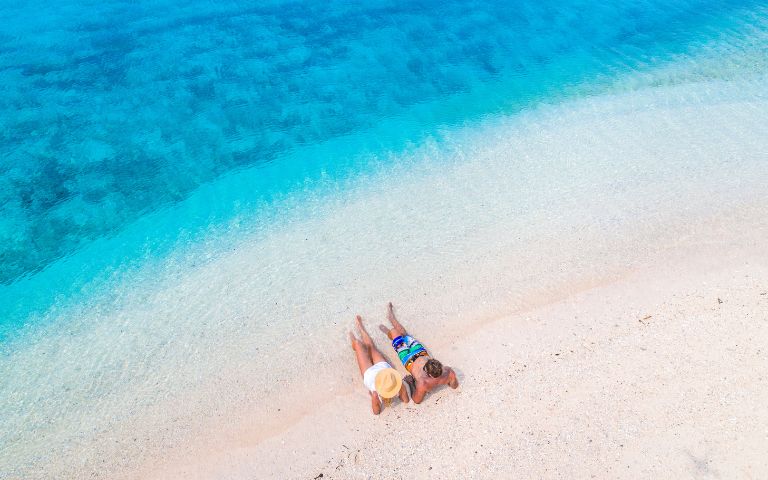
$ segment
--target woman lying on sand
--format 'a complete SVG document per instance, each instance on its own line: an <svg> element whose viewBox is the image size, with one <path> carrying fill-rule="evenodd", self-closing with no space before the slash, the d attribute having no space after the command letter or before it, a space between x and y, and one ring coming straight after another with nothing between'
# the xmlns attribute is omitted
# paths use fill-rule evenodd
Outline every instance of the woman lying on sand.
<svg viewBox="0 0 768 480"><path fill-rule="evenodd" d="M380 396L388 406L392 398L398 395L403 403L407 403L409 399L408 394L402 382L402 377L385 359L381 353L376 347L364 327L360 316L358 314L356 321L362 340L357 339L351 331L350 336L352 347L355 352L360 371L363 376L363 383L370 392L371 398L371 407L374 414L378 415L381 411L381 406Z"/></svg>

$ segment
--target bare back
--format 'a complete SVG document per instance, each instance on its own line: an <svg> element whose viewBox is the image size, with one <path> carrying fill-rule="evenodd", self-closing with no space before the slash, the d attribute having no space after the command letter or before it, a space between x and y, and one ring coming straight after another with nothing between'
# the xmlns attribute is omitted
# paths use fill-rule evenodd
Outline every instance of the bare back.
<svg viewBox="0 0 768 480"><path fill-rule="evenodd" d="M414 378L415 382L415 390L411 396L413 401L417 404L421 402L428 392L441 385L448 385L454 389L458 387L458 381L455 373L450 367L444 366L441 376L436 378L432 377L424 371L424 366L429 358L427 357L422 357L416 359L413 363L411 370L411 374Z"/></svg>
<svg viewBox="0 0 768 480"><path fill-rule="evenodd" d="M420 403L428 392L440 385L448 384L453 389L458 388L458 381L455 372L447 366L443 366L442 373L439 377L432 377L425 371L424 366L430 358L426 350L420 343L408 335L405 329L399 322L395 315L391 301L388 305L387 317L393 328L390 329L380 324L381 331L387 335L389 339L393 341L393 347L406 368L413 378L411 397L415 403ZM406 338L398 342L395 338L399 336Z"/></svg>

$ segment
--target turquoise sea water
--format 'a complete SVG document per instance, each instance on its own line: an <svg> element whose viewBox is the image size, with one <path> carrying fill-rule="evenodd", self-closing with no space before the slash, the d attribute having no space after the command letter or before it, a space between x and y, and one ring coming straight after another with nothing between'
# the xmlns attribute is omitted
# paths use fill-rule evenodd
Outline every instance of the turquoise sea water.
<svg viewBox="0 0 768 480"><path fill-rule="evenodd" d="M271 210L274 200L295 191L321 192L387 161L386 152L396 152L448 128L499 113L511 113L540 103L556 101L586 85L597 85L628 72L660 65L727 32L760 2L686 0L673 3L649 0L623 2L559 1L321 2L110 1L0 2L0 182L0 340L53 306L86 300L118 272L155 260L208 237L216 229L257 229L280 216Z"/></svg>
<svg viewBox="0 0 768 480"><path fill-rule="evenodd" d="M346 2L72 1L0 3L0 332L0 478L146 478L136 472L209 447L229 435L242 447L241 424L254 431L253 443L302 416L306 408L360 390L358 372L344 346L355 312L376 321L390 299L438 351L441 333L470 329L476 320L531 307L531 299L557 297L655 259L659 252L716 241L732 222L733 242L758 242L752 229L765 214L764 190L768 173L768 5L747 1L680 1ZM312 378L296 374L297 361L313 365Z"/></svg>

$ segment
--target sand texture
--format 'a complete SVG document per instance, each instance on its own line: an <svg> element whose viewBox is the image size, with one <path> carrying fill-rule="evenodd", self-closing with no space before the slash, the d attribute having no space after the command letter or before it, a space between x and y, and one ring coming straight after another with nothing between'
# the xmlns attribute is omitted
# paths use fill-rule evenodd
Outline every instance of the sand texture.
<svg viewBox="0 0 768 480"><path fill-rule="evenodd" d="M765 474L765 428L765 313L765 277L768 164L768 105L764 75L737 82L712 81L604 95L552 106L448 134L439 147L426 141L395 166L342 188L336 196L279 203L281 224L247 235L234 232L230 247L214 255L180 254L161 265L142 268L93 301L53 311L0 358L0 446L0 478L247 478L358 478L523 476L528 477L650 476L708 468L724 477ZM373 333L391 299L403 322L434 354L460 372L461 392L439 392L421 406L399 406L373 418L346 338L356 313L362 313Z"/></svg>
<svg viewBox="0 0 768 480"><path fill-rule="evenodd" d="M549 304L492 319L470 332L429 332L418 328L418 320L401 314L404 325L413 325L433 354L458 370L462 384L456 392L446 388L428 396L422 405L396 404L378 417L371 415L363 386L314 409L283 431L253 444L245 438L195 462L154 470L155 478L587 478L765 478L768 472L768 261L765 219L730 219L750 229L745 233L730 222L718 231L682 242L617 280L583 290L575 289ZM347 365L339 365L339 374L356 378L351 349ZM391 360L395 358L378 331L373 337Z"/></svg>

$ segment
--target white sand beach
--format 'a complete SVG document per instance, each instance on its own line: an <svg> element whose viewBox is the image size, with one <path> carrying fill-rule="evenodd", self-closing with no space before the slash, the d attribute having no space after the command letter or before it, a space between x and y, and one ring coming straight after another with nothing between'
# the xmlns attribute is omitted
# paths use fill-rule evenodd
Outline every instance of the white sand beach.
<svg viewBox="0 0 768 480"><path fill-rule="evenodd" d="M423 404L395 404L376 418L370 413L367 395L359 383L351 349L337 371L343 378L354 378L349 392L302 406L304 413L265 437L244 427L239 437L226 439L199 458L145 472L148 478L629 478L762 478L768 475L768 272L768 220L759 206L710 221L648 261L605 282L568 286L532 308L512 309L497 317L477 318L473 328L445 331L425 329L406 306L398 310L402 319L436 356L460 372L461 387L456 391L445 388L428 396ZM396 358L381 333L373 336L394 366ZM383 314L367 320L371 327L384 318ZM281 402L271 405L277 414Z"/></svg>
<svg viewBox="0 0 768 480"><path fill-rule="evenodd" d="M1 103L0 222L0 480L508 479L768 479L768 6L753 2L300 2L105 2L6 2L0 50ZM379 327L391 300L402 324L438 359L458 373L460 387L431 392L421 404L395 402L375 416L348 338L358 313L391 365L406 373Z"/></svg>
<svg viewBox="0 0 768 480"><path fill-rule="evenodd" d="M429 396L423 404L397 405L373 417L345 333L353 328L353 311L340 315L335 325L316 332L318 345L333 342L333 354L299 355L288 361L295 370L276 381L283 387L258 408L239 412L237 424L159 463L150 463L140 476L150 478L319 478L422 478L641 478L673 476L677 478L760 478L768 474L768 408L768 292L768 205L742 171L712 171L710 180L701 176L675 214L663 186L674 182L672 172L640 185L635 196L616 186L625 204L605 202L615 230L607 230L605 213L589 210L596 220L529 237L513 232L521 244L503 240L444 279L441 292L421 283L428 299L394 299L401 321L437 357L458 370L462 387L456 392L445 389ZM679 134L706 130L752 135L753 130L739 129L739 120L724 130L721 122L734 120L735 104L676 107L647 114L632 112L611 120L612 133L634 131L633 143L613 146L615 154L631 155L644 138L654 139L654 155L670 159L694 148L699 160L755 155L754 176L765 175L764 159L751 142L698 137L680 145ZM360 310L380 349L402 370L377 325L385 320L384 297ZM587 140L598 128L581 117L577 127ZM418 277L418 270L406 262L388 273L407 271ZM569 143L549 136L542 149ZM658 131L653 124L662 118L672 130ZM582 147L571 143L570 158L578 158ZM503 231L484 230L492 238L505 240ZM621 218L631 210L636 216L629 221ZM559 127L557 135L575 132ZM678 182L669 193L686 186Z"/></svg>
<svg viewBox="0 0 768 480"><path fill-rule="evenodd" d="M403 164L348 188L337 199L300 202L305 211L272 230L237 239L228 251L199 264L170 264L168 276L138 275L134 285L98 303L55 314L71 319L63 333L39 332L0 362L3 378L15 378L14 391L4 407L8 447L0 452L0 464L15 466L10 478L363 478L645 478L663 475L684 478L760 478L768 475L767 295L768 207L768 113L761 76L737 82L711 81L607 95L540 109L445 138L445 148L420 145ZM403 324L438 358L459 371L461 388L431 394L422 405L398 405L374 418L346 336L359 312L382 350L395 359L377 328L391 299Z"/></svg>

